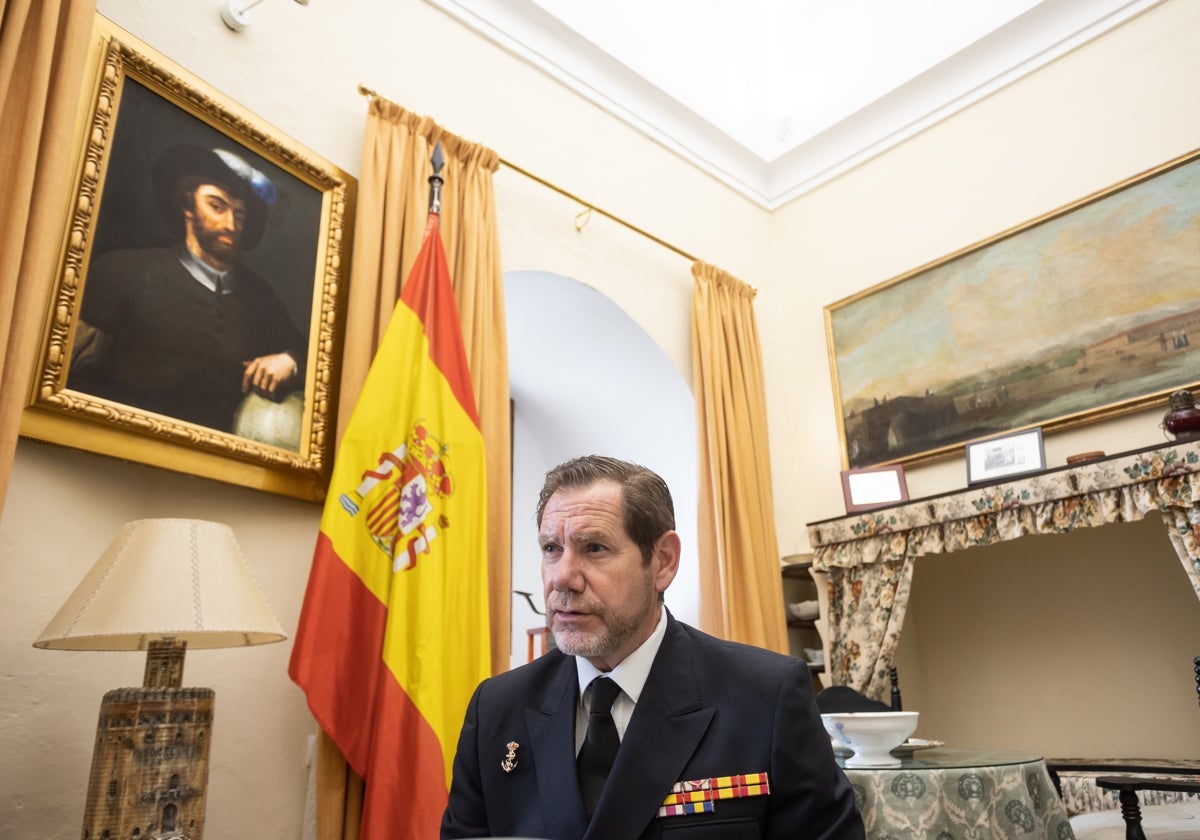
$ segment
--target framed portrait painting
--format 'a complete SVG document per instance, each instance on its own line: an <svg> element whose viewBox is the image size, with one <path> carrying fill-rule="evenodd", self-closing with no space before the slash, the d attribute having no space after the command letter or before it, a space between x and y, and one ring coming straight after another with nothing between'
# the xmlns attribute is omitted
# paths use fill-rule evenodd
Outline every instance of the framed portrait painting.
<svg viewBox="0 0 1200 840"><path fill-rule="evenodd" d="M95 80L88 113L81 115L75 200L64 228L62 254L34 386L20 429L26 436L302 498L322 500L330 466L337 379L354 180L99 16L93 45Z"/></svg>

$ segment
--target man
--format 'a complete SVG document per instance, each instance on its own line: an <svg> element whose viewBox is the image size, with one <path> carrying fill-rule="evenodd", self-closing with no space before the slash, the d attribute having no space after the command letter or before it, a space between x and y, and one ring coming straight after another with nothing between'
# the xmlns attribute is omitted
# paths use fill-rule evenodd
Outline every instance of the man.
<svg viewBox="0 0 1200 840"><path fill-rule="evenodd" d="M301 365L306 356L306 342L268 282L239 262L240 254L260 242L268 212L280 206L280 196L272 181L237 155L225 150L182 145L169 148L155 164L153 175L159 208L178 240L174 246L112 251L97 258L88 271L68 382L69 388L222 431L234 431L235 411L250 391L277 401L302 384Z"/></svg>
<svg viewBox="0 0 1200 840"><path fill-rule="evenodd" d="M568 461L549 472L536 509L547 619L558 648L524 666L482 682L470 702L459 742L441 838L516 835L557 840L624 840L677 837L837 840L865 837L852 791L836 761L815 705L807 666L798 660L758 648L722 641L674 620L663 604L663 594L677 573L681 548L668 487L658 475L643 467L606 457L590 456ZM577 777L592 778L590 770L577 772L576 753L592 753L595 733L614 725L620 741L610 771L595 793L580 790ZM615 693L611 716L590 713L593 694ZM697 814L678 803L689 798L702 800ZM604 675L617 684L606 691L592 679ZM597 796L590 818L584 797ZM691 787L702 791L691 797L679 795Z"/></svg>

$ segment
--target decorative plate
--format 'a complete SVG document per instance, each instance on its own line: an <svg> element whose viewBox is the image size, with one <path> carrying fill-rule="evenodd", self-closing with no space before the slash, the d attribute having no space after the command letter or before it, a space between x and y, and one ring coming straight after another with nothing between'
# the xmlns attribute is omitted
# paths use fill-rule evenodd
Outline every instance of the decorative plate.
<svg viewBox="0 0 1200 840"><path fill-rule="evenodd" d="M944 741L911 738L906 741L891 751L891 755L902 757L909 756L917 751L936 748L944 745Z"/></svg>

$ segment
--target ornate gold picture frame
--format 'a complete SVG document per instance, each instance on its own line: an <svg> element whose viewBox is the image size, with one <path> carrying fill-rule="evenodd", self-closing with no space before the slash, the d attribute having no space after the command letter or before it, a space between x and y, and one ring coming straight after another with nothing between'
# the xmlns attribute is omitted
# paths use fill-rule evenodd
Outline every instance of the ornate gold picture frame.
<svg viewBox="0 0 1200 840"><path fill-rule="evenodd" d="M20 430L24 436L304 499L323 500L331 464L337 383L355 180L287 137L100 16L95 30L94 94L80 118L78 174L34 384Z"/></svg>
<svg viewBox="0 0 1200 840"><path fill-rule="evenodd" d="M1200 149L1021 225L824 308L843 467L856 468L892 463L915 464L962 453L963 444L1034 427L1053 432L1166 403L1169 393L1200 384L1200 313ZM1159 433L1151 426L1148 441Z"/></svg>

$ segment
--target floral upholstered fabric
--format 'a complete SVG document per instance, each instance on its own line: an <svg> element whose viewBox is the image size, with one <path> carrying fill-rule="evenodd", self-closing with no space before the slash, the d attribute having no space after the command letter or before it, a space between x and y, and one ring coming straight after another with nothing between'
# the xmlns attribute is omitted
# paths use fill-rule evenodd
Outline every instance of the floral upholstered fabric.
<svg viewBox="0 0 1200 840"><path fill-rule="evenodd" d="M833 684L850 686L874 698L883 699L891 686L888 678L904 617L915 558L926 554L945 553L1034 534L1059 533L1111 523L1136 521L1156 513L1162 516L1180 559L1200 599L1200 439L1116 456L1079 466L1052 470L1015 480L812 524L808 529L814 552L814 570L828 572L829 600L830 668Z"/></svg>

